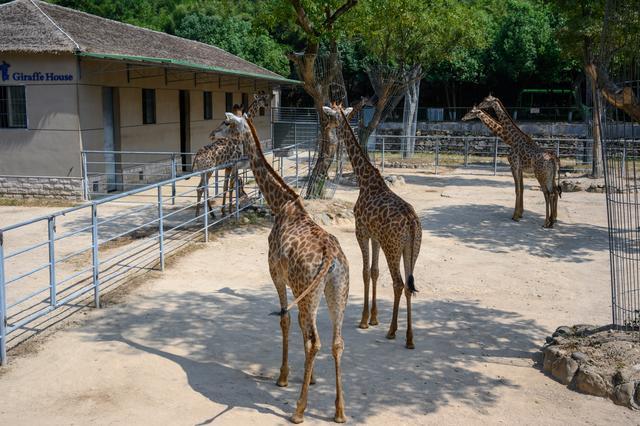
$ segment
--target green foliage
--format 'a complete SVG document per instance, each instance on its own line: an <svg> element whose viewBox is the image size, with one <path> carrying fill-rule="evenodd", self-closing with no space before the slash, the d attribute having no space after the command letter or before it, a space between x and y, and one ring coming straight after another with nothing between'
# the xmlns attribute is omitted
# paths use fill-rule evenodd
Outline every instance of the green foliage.
<svg viewBox="0 0 640 426"><path fill-rule="evenodd" d="M289 74L289 67L284 47L271 38L267 32L263 29L253 27L251 21L235 17L226 17L204 14L196 12L188 14L181 20L176 29L176 36L187 38L214 45L243 58L285 76Z"/></svg>

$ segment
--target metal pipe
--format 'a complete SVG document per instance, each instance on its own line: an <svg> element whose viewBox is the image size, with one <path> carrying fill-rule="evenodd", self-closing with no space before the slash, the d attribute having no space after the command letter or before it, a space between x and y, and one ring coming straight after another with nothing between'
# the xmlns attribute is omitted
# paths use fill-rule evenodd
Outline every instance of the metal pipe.
<svg viewBox="0 0 640 426"><path fill-rule="evenodd" d="M88 176L87 163L86 152L82 150L81 154L82 162L83 185L83 193L84 191L83 198L86 201L90 200L89 195L89 187Z"/></svg>
<svg viewBox="0 0 640 426"><path fill-rule="evenodd" d="M164 225L163 206L162 187L158 185L157 197L158 195L158 223L159 245L159 254L160 270L163 271L165 270L164 240ZM172 198L174 204L175 202L175 186L173 189L173 194Z"/></svg>
<svg viewBox="0 0 640 426"><path fill-rule="evenodd" d="M208 221L209 217L209 186L206 180L206 172L202 174L202 179L204 179L204 191L203 195L204 195L203 199L204 213L204 242L208 242L208 231L209 225Z"/></svg>
<svg viewBox="0 0 640 426"><path fill-rule="evenodd" d="M56 302L57 291L56 287L55 250L55 234L56 230L55 223L55 217L51 217L48 222L48 231L49 243L48 247L49 261L49 275L50 297L50 305L55 308Z"/></svg>
<svg viewBox="0 0 640 426"><path fill-rule="evenodd" d="M6 329L7 319L5 287L4 262L4 242L3 233L0 229L0 365L6 365L7 361L6 342L6 337L7 333Z"/></svg>
<svg viewBox="0 0 640 426"><path fill-rule="evenodd" d="M176 187L176 180L175 182L176 174L176 161L175 154L172 154L171 159L171 175L172 185L171 183L172 191L172 205L175 205Z"/></svg>
<svg viewBox="0 0 640 426"><path fill-rule="evenodd" d="M97 204L91 204L92 228L92 254L93 272L94 302L96 308L100 308L100 299L99 276L99 264L98 229L97 208Z"/></svg>
<svg viewBox="0 0 640 426"><path fill-rule="evenodd" d="M497 166L498 148L498 139L496 138L494 138L494 177L497 173Z"/></svg>
<svg viewBox="0 0 640 426"><path fill-rule="evenodd" d="M381 163L381 171L384 175L385 163L385 147L386 139L384 136L382 139L382 144Z"/></svg>
<svg viewBox="0 0 640 426"><path fill-rule="evenodd" d="M235 216L236 220L239 220L240 215L239 202L240 191L239 176L239 172L235 174Z"/></svg>

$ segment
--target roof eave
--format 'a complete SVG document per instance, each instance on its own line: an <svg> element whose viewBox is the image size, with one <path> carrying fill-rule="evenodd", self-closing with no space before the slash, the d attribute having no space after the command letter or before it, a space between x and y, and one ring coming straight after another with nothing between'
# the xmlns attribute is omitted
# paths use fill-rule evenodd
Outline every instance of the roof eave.
<svg viewBox="0 0 640 426"><path fill-rule="evenodd" d="M126 61L131 61L176 66L182 68L207 72L213 72L226 75L231 75L239 77L254 78L276 82L284 84L301 85L301 81L286 78L278 76L271 76L255 73L227 69L222 67L208 66L191 62L165 58L150 57L127 55L87 52L75 52L76 56L103 59L108 59Z"/></svg>

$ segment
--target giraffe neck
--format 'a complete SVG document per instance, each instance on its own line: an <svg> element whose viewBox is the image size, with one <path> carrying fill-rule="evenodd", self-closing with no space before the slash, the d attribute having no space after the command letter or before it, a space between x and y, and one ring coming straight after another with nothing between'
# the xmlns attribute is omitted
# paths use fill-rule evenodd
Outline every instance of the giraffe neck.
<svg viewBox="0 0 640 426"><path fill-rule="evenodd" d="M515 123L500 100L496 99L492 104L493 109L495 112L501 125L514 131L518 134L527 138L528 137Z"/></svg>
<svg viewBox="0 0 640 426"><path fill-rule="evenodd" d="M345 144L346 149L360 188L362 190L371 189L381 185L386 188L384 181L377 168L372 165L367 155L360 145L348 121L341 111L343 121L339 128L340 135Z"/></svg>
<svg viewBox="0 0 640 426"><path fill-rule="evenodd" d="M477 116L494 135L500 137L506 144L513 145L512 141L509 135L503 126L490 116L481 110L478 110Z"/></svg>
<svg viewBox="0 0 640 426"><path fill-rule="evenodd" d="M253 124L248 121L251 130L251 134L247 134L245 144L253 173L257 184L261 192L268 204L275 214L281 213L284 209L285 205L292 202L304 211L304 208L299 197L282 179L273 169L264 156Z"/></svg>

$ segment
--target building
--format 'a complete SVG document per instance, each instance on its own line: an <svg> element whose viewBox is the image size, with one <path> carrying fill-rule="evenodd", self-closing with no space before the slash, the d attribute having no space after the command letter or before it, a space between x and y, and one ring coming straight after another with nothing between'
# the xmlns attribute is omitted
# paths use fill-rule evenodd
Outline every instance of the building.
<svg viewBox="0 0 640 426"><path fill-rule="evenodd" d="M82 150L193 152L208 142L208 133L222 120L233 104L247 104L255 91L276 91L280 85L298 84L213 46L118 22L35 0L17 0L0 6L0 197L40 196L62 198L81 198L83 194ZM262 138L271 138L270 113L263 111L255 120ZM115 155L105 155L104 170L116 181L119 166ZM99 184L114 185L114 181Z"/></svg>

